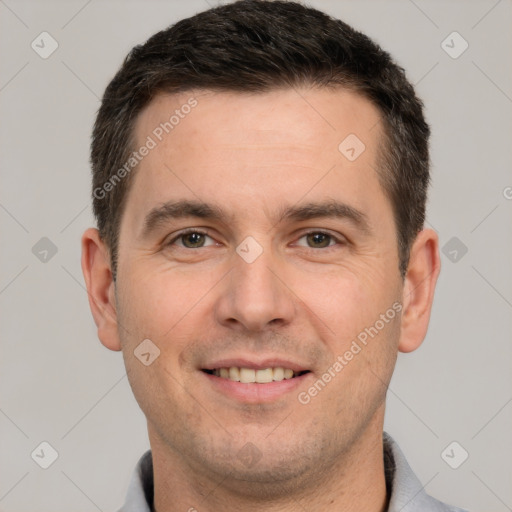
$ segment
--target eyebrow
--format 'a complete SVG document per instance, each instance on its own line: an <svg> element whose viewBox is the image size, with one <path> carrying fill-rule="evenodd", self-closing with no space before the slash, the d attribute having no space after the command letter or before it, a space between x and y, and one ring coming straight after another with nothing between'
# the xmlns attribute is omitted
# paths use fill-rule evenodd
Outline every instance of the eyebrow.
<svg viewBox="0 0 512 512"><path fill-rule="evenodd" d="M147 238L159 227L172 220L194 217L229 224L233 222L235 216L228 213L216 205L194 200L178 200L166 202L154 208L146 215L142 231L142 238ZM299 205L283 207L278 214L276 224L285 221L305 221L320 218L332 218L348 220L365 235L370 236L372 232L367 216L362 212L347 204L334 200L328 200L319 202L311 202Z"/></svg>
<svg viewBox="0 0 512 512"><path fill-rule="evenodd" d="M168 201L154 208L146 215L142 232L142 238L148 237L154 230L172 220L193 217L204 219L214 220L221 222L226 222L228 215L220 208L214 205L198 201L188 200L179 200L177 201Z"/></svg>
<svg viewBox="0 0 512 512"><path fill-rule="evenodd" d="M284 220L303 221L319 218L332 218L345 220L349 221L362 232L368 236L372 234L370 223L366 215L361 211L345 203L334 200L329 200L320 202L312 202L296 206L284 208L279 218L279 223Z"/></svg>

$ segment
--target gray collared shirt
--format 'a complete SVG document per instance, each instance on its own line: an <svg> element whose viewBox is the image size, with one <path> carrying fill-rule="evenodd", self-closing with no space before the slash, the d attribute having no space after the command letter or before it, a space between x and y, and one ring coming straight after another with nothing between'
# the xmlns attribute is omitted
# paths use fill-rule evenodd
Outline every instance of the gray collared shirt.
<svg viewBox="0 0 512 512"><path fill-rule="evenodd" d="M384 447L384 460L386 476L386 484L391 495L387 512L467 512L462 509L445 504L427 495L422 485L411 469L397 444L385 431L383 435ZM153 512L153 473L151 452L147 451L141 458L134 472L128 491L125 503L118 512Z"/></svg>

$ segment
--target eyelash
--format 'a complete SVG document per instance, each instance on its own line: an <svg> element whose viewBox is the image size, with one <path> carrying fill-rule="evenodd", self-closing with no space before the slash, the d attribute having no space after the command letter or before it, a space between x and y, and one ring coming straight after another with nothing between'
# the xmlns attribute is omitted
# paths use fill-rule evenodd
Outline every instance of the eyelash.
<svg viewBox="0 0 512 512"><path fill-rule="evenodd" d="M302 248L310 249L316 251L323 249L324 251L335 248L337 244L338 245L346 245L346 241L341 239L334 235L329 232L320 230L311 230L301 234L300 239L312 234L320 234L328 236L332 240L336 242L336 245L329 245L326 247L319 248L307 247ZM197 228L189 228L179 233L170 240L166 245L171 246L178 240L190 234L198 234L212 238L207 231L202 230ZM195 250L204 248L205 247L192 248L184 247L180 247L180 249L184 249Z"/></svg>

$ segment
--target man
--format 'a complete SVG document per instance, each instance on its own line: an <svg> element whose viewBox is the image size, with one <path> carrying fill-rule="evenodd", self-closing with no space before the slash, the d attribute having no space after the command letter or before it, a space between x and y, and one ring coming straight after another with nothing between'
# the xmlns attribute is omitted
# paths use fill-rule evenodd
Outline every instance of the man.
<svg viewBox="0 0 512 512"><path fill-rule="evenodd" d="M244 0L203 12L153 36L145 44L134 48L105 92L94 129L92 147L93 201L99 229L88 229L82 237L82 265L99 338L108 349L122 351L132 390L147 420L151 451L143 456L134 475L123 511L369 511L458 511L427 496L394 441L383 431L385 397L398 352L414 351L425 338L440 264L436 232L423 228L428 182L428 127L423 117L422 105L402 71L381 48L340 21L294 2Z"/></svg>

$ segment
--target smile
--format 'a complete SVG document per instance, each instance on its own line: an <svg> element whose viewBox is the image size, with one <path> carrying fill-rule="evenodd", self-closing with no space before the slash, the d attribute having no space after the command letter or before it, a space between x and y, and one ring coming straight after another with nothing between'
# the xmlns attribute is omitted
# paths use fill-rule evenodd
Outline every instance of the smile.
<svg viewBox="0 0 512 512"><path fill-rule="evenodd" d="M258 369L243 367L232 366L230 367L217 368L210 370L202 370L209 374L224 379L225 379L246 384L254 383L263 384L291 379L298 377L308 372L307 370L303 371L295 371L289 368L277 367L271 368Z"/></svg>

